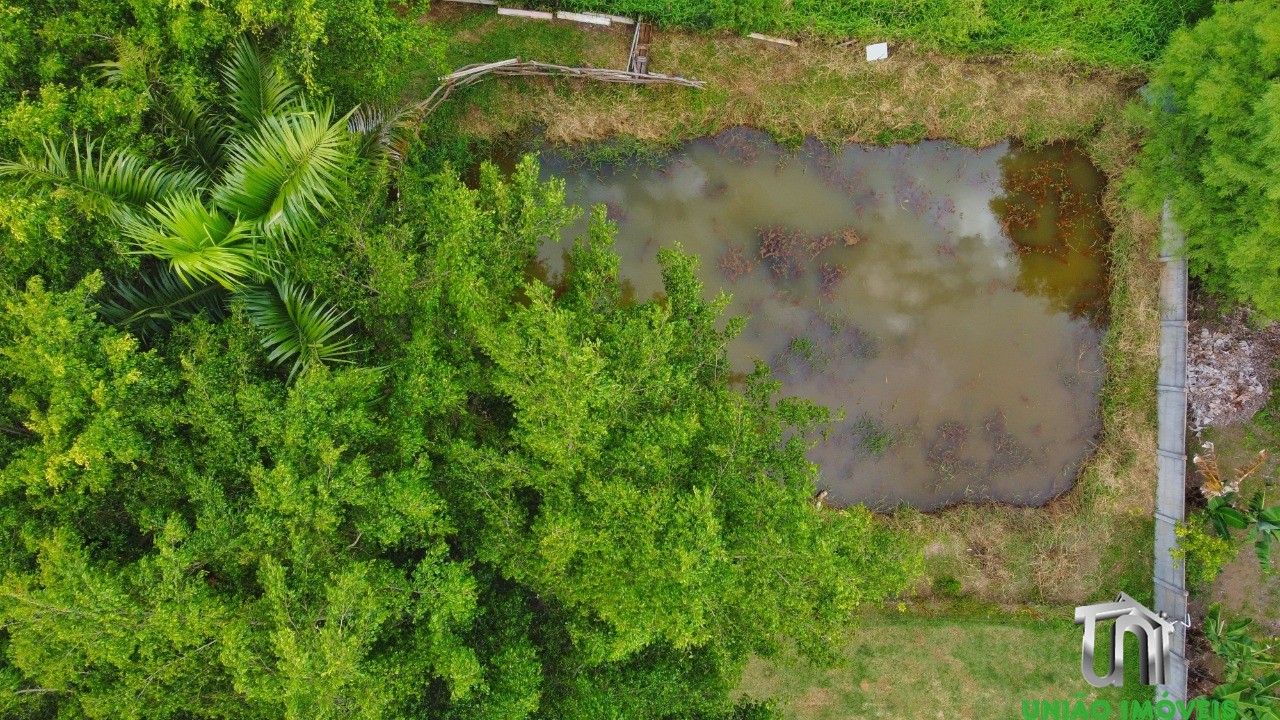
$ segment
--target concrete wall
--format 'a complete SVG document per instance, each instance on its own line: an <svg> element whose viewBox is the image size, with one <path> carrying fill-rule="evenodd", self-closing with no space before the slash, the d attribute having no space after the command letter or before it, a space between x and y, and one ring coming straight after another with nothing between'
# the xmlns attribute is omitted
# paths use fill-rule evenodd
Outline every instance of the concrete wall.
<svg viewBox="0 0 1280 720"><path fill-rule="evenodd" d="M1158 477L1155 522L1154 611L1161 612L1177 624L1166 685L1156 687L1156 700L1161 699L1166 691L1173 700L1185 700L1187 693L1187 668L1185 656L1185 623L1179 622L1187 619L1187 594L1183 564L1172 559L1171 550L1176 546L1175 525L1185 517L1187 378L1186 362L1187 340L1187 265L1183 251L1185 237L1173 218L1169 203L1165 202L1162 219L1160 259L1162 263L1161 290L1161 325L1160 366L1158 378Z"/></svg>

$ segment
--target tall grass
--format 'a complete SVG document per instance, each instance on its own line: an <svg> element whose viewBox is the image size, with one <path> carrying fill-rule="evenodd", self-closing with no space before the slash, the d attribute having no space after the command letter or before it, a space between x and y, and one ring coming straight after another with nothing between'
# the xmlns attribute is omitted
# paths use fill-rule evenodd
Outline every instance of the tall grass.
<svg viewBox="0 0 1280 720"><path fill-rule="evenodd" d="M660 25L704 30L718 29L890 40L909 40L922 45L954 51L986 54L1019 51L1061 55L1090 64L1126 67L1139 66L1156 57L1174 29L1207 11L1210 0L792 0L789 4L781 0L553 0L549 3L563 9L608 12L645 18ZM530 5L549 4L533 0Z"/></svg>

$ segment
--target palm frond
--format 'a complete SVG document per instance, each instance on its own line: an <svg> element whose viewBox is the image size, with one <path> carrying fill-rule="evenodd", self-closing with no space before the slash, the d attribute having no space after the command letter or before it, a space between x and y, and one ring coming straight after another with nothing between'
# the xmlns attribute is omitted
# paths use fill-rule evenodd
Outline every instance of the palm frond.
<svg viewBox="0 0 1280 720"><path fill-rule="evenodd" d="M89 66L100 70L100 76L107 84L115 84L122 83L126 77L126 70L125 65L120 59L108 60Z"/></svg>
<svg viewBox="0 0 1280 720"><path fill-rule="evenodd" d="M273 280L270 284L246 287L237 294L243 300L250 319L262 331L262 343L268 352L268 360L278 367L292 361L289 378L317 363L328 362L351 362L347 357L356 351L354 339L344 331L354 322L343 312L316 298L286 275Z"/></svg>
<svg viewBox="0 0 1280 720"><path fill-rule="evenodd" d="M340 181L339 171L346 154L346 116L332 121L332 107L326 106L320 110L299 112L266 118L252 135L240 138L230 146L228 168L214 194L215 202L229 213L259 223L266 236L287 241L301 236L314 227L319 217L334 199L334 193Z"/></svg>
<svg viewBox="0 0 1280 720"><path fill-rule="evenodd" d="M267 118L278 115L288 110L300 93L299 86L270 63L247 38L241 37L234 46L222 67L223 79L231 111L237 126L241 131L249 131Z"/></svg>
<svg viewBox="0 0 1280 720"><path fill-rule="evenodd" d="M82 147L78 138L73 138L69 160L67 145L58 146L45 140L45 156L39 160L23 156L17 161L0 162L0 175L17 175L32 181L66 186L81 190L95 207L118 216L131 208L142 208L149 204L178 193L197 193L205 181L202 173L186 170L173 170L161 163L152 163L120 149L107 154L90 139Z"/></svg>
<svg viewBox="0 0 1280 720"><path fill-rule="evenodd" d="M397 165L402 163L412 142L416 137L422 114L412 105L389 110L375 106L361 106L352 113L348 120L348 130L357 137L357 155L371 161L387 160Z"/></svg>
<svg viewBox="0 0 1280 720"><path fill-rule="evenodd" d="M246 280L260 276L270 263L264 246L258 241L251 223L228 217L205 206L195 194L188 193L174 196L149 207L147 217L131 216L124 219L122 229L135 244L137 253L151 255L168 262L181 281L189 286L212 282L230 290L242 286Z"/></svg>
<svg viewBox="0 0 1280 720"><path fill-rule="evenodd" d="M175 142L180 157L189 166L212 176L218 172L224 160L223 147L228 138L228 130L209 109L196 102L187 100L172 92L159 93L154 100L160 120L159 128Z"/></svg>
<svg viewBox="0 0 1280 720"><path fill-rule="evenodd" d="M106 321L124 328L146 341L163 332L175 322L188 319L203 311L212 320L221 320L225 315L226 291L218 284L189 285L173 270L166 267L155 273L145 274L136 282L114 282L110 284L114 296L102 303L98 312Z"/></svg>

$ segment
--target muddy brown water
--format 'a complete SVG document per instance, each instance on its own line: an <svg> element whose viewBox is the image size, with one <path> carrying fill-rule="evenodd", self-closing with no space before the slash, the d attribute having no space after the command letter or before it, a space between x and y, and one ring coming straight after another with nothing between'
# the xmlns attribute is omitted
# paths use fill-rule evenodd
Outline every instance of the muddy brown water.
<svg viewBox="0 0 1280 720"><path fill-rule="evenodd" d="M727 347L735 370L749 372L756 357L769 363L788 396L809 398L845 413L811 454L832 500L886 507L902 502L925 510L960 501L1044 502L1071 486L1100 428L1098 393L1104 376L1099 344L1105 295L1105 226L1100 207L1103 178L1080 151L1067 144L1027 150L1007 143L976 151L940 141L892 147L848 146L833 150L811 141L800 152L787 152L760 133L736 130L683 146L658 166L629 165L589 170L554 152L541 153L543 175L565 177L569 199L583 207L604 203L618 228L616 245L623 279L641 300L662 294L656 251L677 242L702 259L701 274L709 297L722 288L733 296L727 315L749 317L745 331ZM549 243L542 248L536 273L554 283L564 267L565 243ZM566 240L585 230L586 220L565 232Z"/></svg>

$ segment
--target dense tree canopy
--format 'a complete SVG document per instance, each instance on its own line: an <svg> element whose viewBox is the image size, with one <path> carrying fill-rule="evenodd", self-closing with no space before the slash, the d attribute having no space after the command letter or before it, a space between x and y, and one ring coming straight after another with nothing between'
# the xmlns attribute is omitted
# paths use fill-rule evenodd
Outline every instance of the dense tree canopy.
<svg viewBox="0 0 1280 720"><path fill-rule="evenodd" d="M99 134L95 166L70 139L87 127L58 118L26 140L4 136L12 175L1 181L12 202L4 219L0 327L0 716L36 718L456 718L759 717L762 707L734 707L729 694L747 657L794 646L813 659L829 659L857 607L902 592L920 569L919 548L860 506L836 513L811 504L817 471L804 457L829 411L779 397L766 369L734 379L723 351L739 324L721 319L722 299L707 301L690 255L664 254L665 298L639 304L622 302L610 225L601 211L569 251L571 271L553 288L525 273L537 250L576 217L557 182L541 182L531 159L507 177L487 165L468 186L454 169L382 162L323 105L300 99L250 121L234 112L206 133L174 133L173 116L220 101L221 68L255 60L235 38L208 47L213 62L190 99L148 59L131 126ZM348 313L361 352L349 362L278 367L275 338L304 324L286 301L278 324L262 323L261 299L246 287L294 298L280 283L307 290L297 297ZM290 212L287 184L306 171L295 131L309 122L315 144L334 150L321 192ZM122 167L136 179L152 169L175 184L145 197L94 169ZM192 265L213 247L258 248L268 251L248 265ZM113 82L86 79L79 88L112 89L137 69L121 62ZM3 111L27 112L31 95Z"/></svg>
<svg viewBox="0 0 1280 720"><path fill-rule="evenodd" d="M1168 197L1188 237L1187 251L1192 271L1210 290L1253 305L1270 317L1280 317L1280 5L1273 0L1245 0L1218 4L1215 13L1192 28L1177 32L1158 66L1145 95L1149 104L1145 111L1149 134L1136 189L1153 207Z"/></svg>

